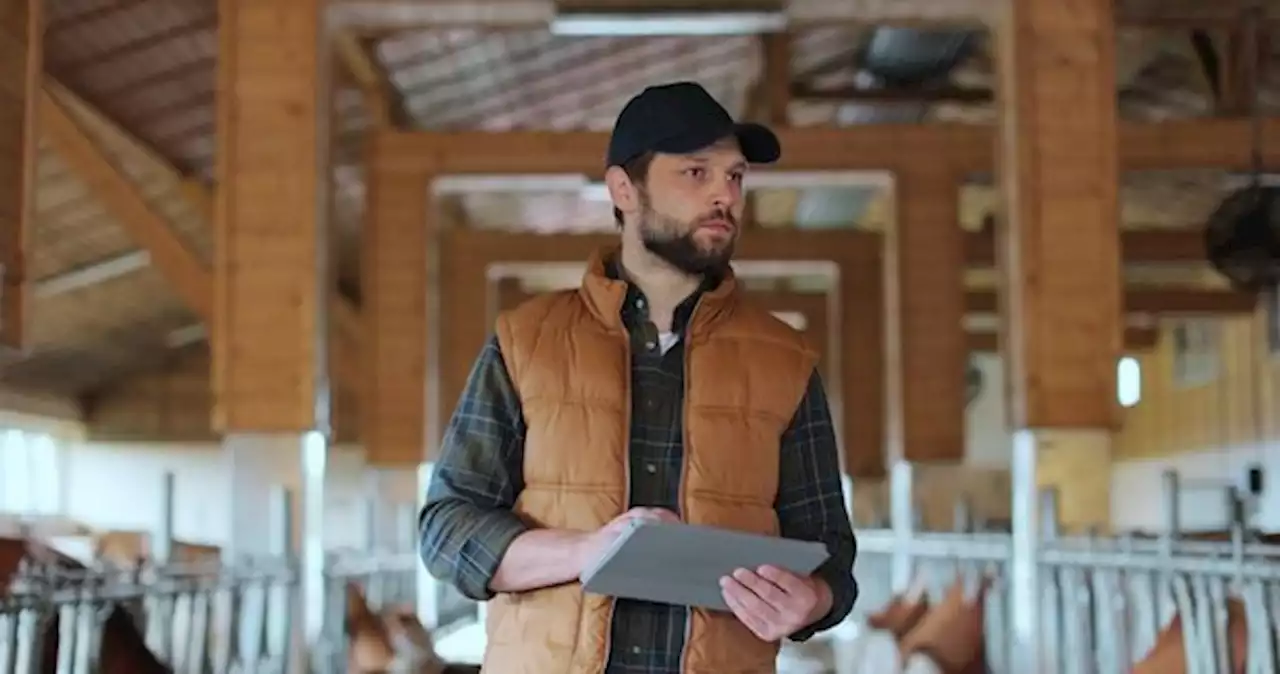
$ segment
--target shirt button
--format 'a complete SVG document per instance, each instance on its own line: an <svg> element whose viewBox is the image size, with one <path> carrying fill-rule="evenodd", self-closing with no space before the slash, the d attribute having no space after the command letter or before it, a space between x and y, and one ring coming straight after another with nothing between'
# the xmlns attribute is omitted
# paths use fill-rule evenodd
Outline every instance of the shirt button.
<svg viewBox="0 0 1280 674"><path fill-rule="evenodd" d="M636 300L635 304L636 308L643 309L645 305L645 303L644 299L640 298Z"/></svg>
<svg viewBox="0 0 1280 674"><path fill-rule="evenodd" d="M657 469L655 464L649 463L645 465L645 471L651 474L655 474Z"/></svg>
<svg viewBox="0 0 1280 674"><path fill-rule="evenodd" d="M638 655L641 653L641 648L637 646L632 646L631 650L633 654Z"/></svg>

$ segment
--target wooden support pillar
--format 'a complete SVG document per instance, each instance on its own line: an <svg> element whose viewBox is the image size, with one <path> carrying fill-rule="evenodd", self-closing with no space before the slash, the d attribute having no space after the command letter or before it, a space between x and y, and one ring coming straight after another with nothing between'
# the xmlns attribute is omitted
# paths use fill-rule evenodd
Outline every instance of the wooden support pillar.
<svg viewBox="0 0 1280 674"><path fill-rule="evenodd" d="M504 277L497 280L495 284L495 294L494 301L487 303L488 319L491 324L496 320L499 313L512 309L531 297L531 294L527 293L518 279L509 277Z"/></svg>
<svg viewBox="0 0 1280 674"><path fill-rule="evenodd" d="M320 0L221 0L218 189L216 197L215 320L213 339L217 427L232 432L327 432L328 398L326 333L329 290L327 218L329 214L328 177L328 91L323 82L328 61L317 57L325 43L321 31L324 3Z"/></svg>
<svg viewBox="0 0 1280 674"><path fill-rule="evenodd" d="M842 264L840 270L840 326L838 343L840 347L842 440L844 445L845 472L853 478L878 480L885 478L885 407L886 375L884 304L882 266L875 257L876 262L853 262Z"/></svg>
<svg viewBox="0 0 1280 674"><path fill-rule="evenodd" d="M885 236L885 321L887 449L889 461L931 462L962 462L965 448L965 371L967 359L967 340L963 322L965 310L965 237L959 226L938 227L938 223L957 223L960 175L941 158L896 173L896 221Z"/></svg>
<svg viewBox="0 0 1280 674"><path fill-rule="evenodd" d="M440 396L439 409L445 423L451 417L466 386L467 379L486 340L493 331L494 323L489 318L491 313L490 288L487 272L490 261L449 254L440 255L441 287L447 289L440 297L441 317L439 373ZM437 431L436 438L443 434Z"/></svg>
<svg viewBox="0 0 1280 674"><path fill-rule="evenodd" d="M289 491L295 532L293 546L300 556L302 611L290 654L305 661L307 649L319 641L326 607L322 523L323 489L328 453L330 390L327 371L328 302L332 286L328 263L330 62L324 30L327 3L322 0L219 0L217 195L215 201L214 315L212 341L215 428L224 433L224 448L232 473L232 533L223 552L229 556L271 554L272 524L267 516L281 489Z"/></svg>
<svg viewBox="0 0 1280 674"><path fill-rule="evenodd" d="M363 235L362 264L364 299L363 313L366 329L365 382L361 405L362 438L368 464L375 466L415 466L427 458L428 398L428 333L429 247L433 239L427 174L394 160L396 148L389 134L377 133L370 140L368 158L368 201Z"/></svg>
<svg viewBox="0 0 1280 674"><path fill-rule="evenodd" d="M805 320L804 332L811 343L819 352L819 360L817 368L823 380L829 381L839 374L832 370L832 360L831 355L833 343L831 325L829 317L828 300L827 295L821 295L820 303L812 307L807 307L800 311Z"/></svg>
<svg viewBox="0 0 1280 674"><path fill-rule="evenodd" d="M26 309L29 285L25 270L25 254L29 232L34 215L36 146L36 107L38 88L42 78L42 45L41 0L0 0L0 266L0 346L18 349L24 347L26 327Z"/></svg>
<svg viewBox="0 0 1280 674"><path fill-rule="evenodd" d="M1040 511L1038 453L1072 452L1103 472L1116 408L1116 363L1122 352L1122 283L1118 237L1118 142L1115 82L1113 6L1111 0L1063 3L1050 0L1005 1L997 30L999 49L999 107L1002 131L998 136L997 170L1008 206L998 225L1000 262L1003 278L1002 314L1010 424L1013 430L1013 537L1011 571L1011 671L1044 671L1050 664L1042 660L1037 553ZM1107 499L1107 488L1083 497Z"/></svg>

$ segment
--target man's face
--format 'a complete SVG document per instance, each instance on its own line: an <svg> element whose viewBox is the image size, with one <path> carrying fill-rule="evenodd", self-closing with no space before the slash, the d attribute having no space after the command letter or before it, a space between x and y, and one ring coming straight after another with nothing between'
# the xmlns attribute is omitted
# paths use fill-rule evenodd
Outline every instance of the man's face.
<svg viewBox="0 0 1280 674"><path fill-rule="evenodd" d="M735 141L725 141L693 154L685 155L658 154L653 158L645 185L638 190L640 212L637 221L640 236L647 249L673 266L691 274L700 274L726 266L732 257L745 206L742 184L747 164Z"/></svg>

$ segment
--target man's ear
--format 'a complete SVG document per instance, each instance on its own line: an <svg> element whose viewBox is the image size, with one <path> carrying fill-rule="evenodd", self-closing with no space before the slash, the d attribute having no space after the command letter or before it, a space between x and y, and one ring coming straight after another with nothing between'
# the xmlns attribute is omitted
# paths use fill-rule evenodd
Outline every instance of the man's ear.
<svg viewBox="0 0 1280 674"><path fill-rule="evenodd" d="M623 169L617 166L613 166L608 168L605 174L605 182L615 207L625 213L635 212L639 205L639 201L637 193L637 188Z"/></svg>

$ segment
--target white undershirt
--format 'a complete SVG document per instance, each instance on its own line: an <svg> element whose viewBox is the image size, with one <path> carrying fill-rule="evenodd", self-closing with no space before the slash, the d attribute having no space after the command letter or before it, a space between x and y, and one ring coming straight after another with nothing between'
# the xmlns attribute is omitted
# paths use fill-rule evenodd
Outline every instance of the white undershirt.
<svg viewBox="0 0 1280 674"><path fill-rule="evenodd" d="M680 338L679 334L671 332L661 332L659 335L659 344L662 354L664 355L679 342Z"/></svg>

